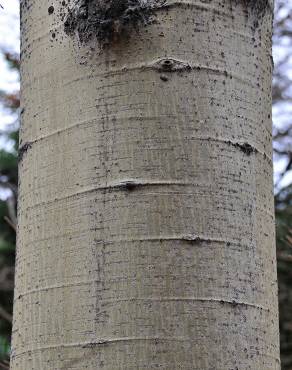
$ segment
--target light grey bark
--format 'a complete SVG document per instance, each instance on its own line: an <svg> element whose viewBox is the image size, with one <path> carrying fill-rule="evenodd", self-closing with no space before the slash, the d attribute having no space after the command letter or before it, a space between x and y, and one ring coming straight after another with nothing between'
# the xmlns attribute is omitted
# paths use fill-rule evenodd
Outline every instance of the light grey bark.
<svg viewBox="0 0 292 370"><path fill-rule="evenodd" d="M94 36L81 40L77 31L64 33L64 23L68 8L59 0L53 1L48 10L48 0L22 0L22 110L18 242L11 370L94 369L115 369L280 370L278 340L277 292L274 233L271 133L271 5L264 1L198 0L162 2L155 11L155 23L137 24L138 32L128 25L113 23L114 33L105 44Z"/></svg>

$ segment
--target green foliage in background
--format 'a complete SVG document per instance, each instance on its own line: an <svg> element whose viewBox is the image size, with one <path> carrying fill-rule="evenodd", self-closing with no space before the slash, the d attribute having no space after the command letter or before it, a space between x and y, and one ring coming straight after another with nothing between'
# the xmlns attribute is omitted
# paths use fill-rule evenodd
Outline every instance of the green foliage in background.
<svg viewBox="0 0 292 370"><path fill-rule="evenodd" d="M277 242L278 279L279 283L279 300L280 322L281 346L281 354L282 370L292 370L292 283L291 285L292 279L292 184L282 190L275 198L276 212Z"/></svg>
<svg viewBox="0 0 292 370"><path fill-rule="evenodd" d="M3 109L8 109L11 114L16 116L15 121L12 125L8 125L6 130L0 133L1 138L4 144L2 149L0 149L0 369L9 369L9 364L8 360L9 358L12 324L13 295L14 281L15 249L16 239L16 223L17 201L18 167L18 125L19 93L8 94L0 91L0 98ZM4 56L8 63L11 69L19 71L19 57L10 53L4 53Z"/></svg>

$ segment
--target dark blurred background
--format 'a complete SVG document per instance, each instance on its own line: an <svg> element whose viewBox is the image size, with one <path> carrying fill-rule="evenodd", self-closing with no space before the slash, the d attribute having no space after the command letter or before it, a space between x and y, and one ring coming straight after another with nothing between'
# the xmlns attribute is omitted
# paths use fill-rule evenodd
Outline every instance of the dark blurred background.
<svg viewBox="0 0 292 370"><path fill-rule="evenodd" d="M0 369L9 369L9 357L11 333L13 297L13 288L15 256L17 191L18 176L17 172L18 152L18 137L19 119L21 115L19 108L19 33L18 0L0 0L4 9L0 8ZM277 240L278 276L279 282L279 296L282 370L292 370L292 135L292 2L285 0L276 0L274 28L274 61L275 65L273 85L273 120L275 179L275 197Z"/></svg>

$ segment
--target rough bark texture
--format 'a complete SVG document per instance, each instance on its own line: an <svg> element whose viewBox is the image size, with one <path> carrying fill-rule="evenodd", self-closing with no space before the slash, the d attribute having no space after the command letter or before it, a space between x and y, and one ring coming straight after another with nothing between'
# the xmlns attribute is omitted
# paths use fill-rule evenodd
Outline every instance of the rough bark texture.
<svg viewBox="0 0 292 370"><path fill-rule="evenodd" d="M142 23L113 38L106 48L101 48L99 40L93 37L82 43L76 33L66 36L63 23L74 6L63 1L22 0L22 113L18 244L12 358L12 370L93 369L114 369L279 370L276 266L275 259L271 134L271 5L266 1L194 0L169 1L155 10L155 22ZM114 32L119 33L120 27L114 27Z"/></svg>

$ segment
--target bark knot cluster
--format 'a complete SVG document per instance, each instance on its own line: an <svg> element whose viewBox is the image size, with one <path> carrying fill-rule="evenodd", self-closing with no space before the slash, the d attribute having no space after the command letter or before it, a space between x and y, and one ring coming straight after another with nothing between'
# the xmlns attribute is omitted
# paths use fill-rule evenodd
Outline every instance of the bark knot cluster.
<svg viewBox="0 0 292 370"><path fill-rule="evenodd" d="M157 0L76 0L69 12L65 20L64 27L65 33L70 36L77 36L81 43L85 43L94 38L102 44L107 44L126 32L137 28L141 25L145 25L150 24L154 10L161 1Z"/></svg>

